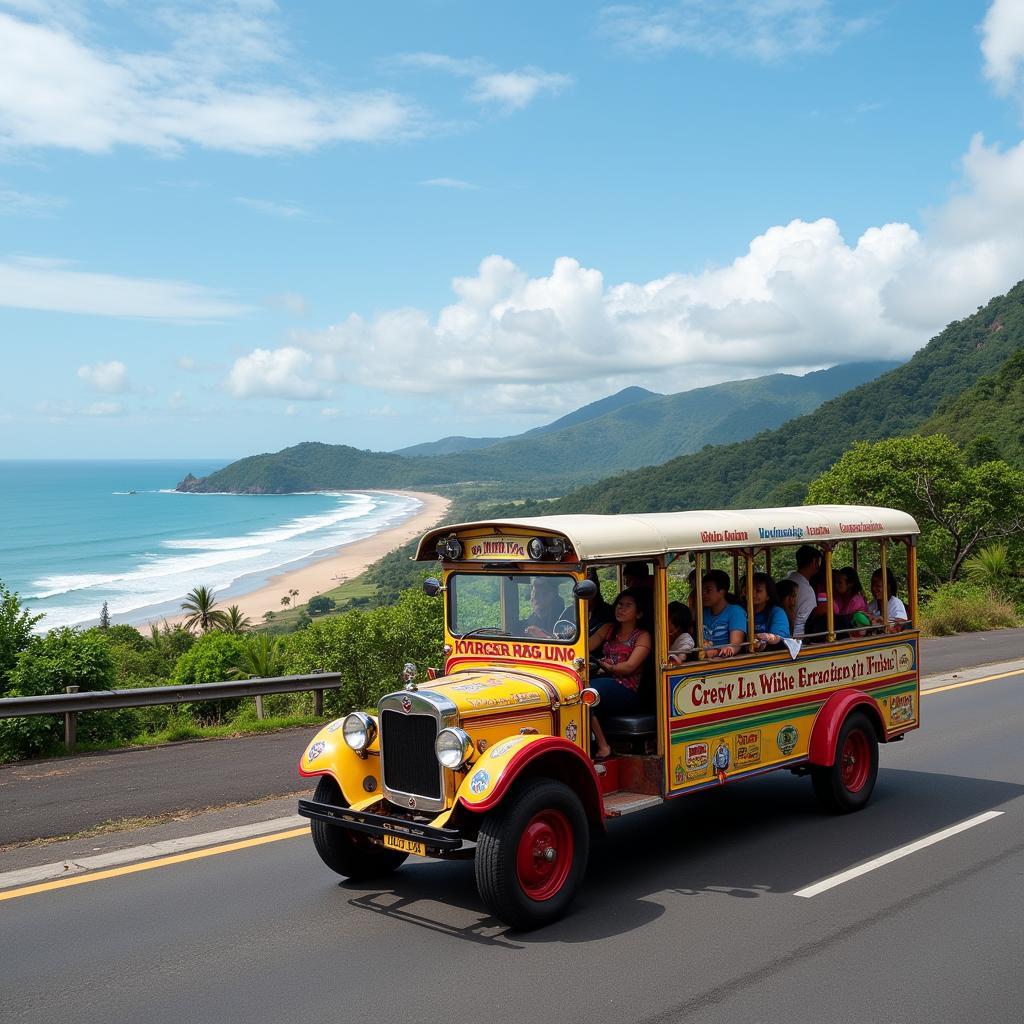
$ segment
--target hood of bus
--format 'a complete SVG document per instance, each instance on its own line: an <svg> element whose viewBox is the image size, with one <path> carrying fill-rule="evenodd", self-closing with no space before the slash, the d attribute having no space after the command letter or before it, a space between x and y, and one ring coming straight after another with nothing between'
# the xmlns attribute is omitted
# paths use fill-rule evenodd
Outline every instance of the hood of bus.
<svg viewBox="0 0 1024 1024"><path fill-rule="evenodd" d="M457 707L460 720L508 711L545 710L578 690L578 686L564 675L557 682L540 672L491 670L463 670L456 674L431 681L429 685L417 687L421 691L427 690L444 696Z"/></svg>

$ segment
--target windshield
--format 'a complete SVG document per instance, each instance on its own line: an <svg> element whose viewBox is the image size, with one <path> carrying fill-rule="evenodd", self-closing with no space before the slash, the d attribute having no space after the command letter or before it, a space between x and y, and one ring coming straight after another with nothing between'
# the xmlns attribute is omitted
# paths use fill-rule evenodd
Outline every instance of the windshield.
<svg viewBox="0 0 1024 1024"><path fill-rule="evenodd" d="M470 635L546 638L568 643L578 638L577 601L573 594L575 578L568 576L517 574L511 575L456 573L449 578L448 587L450 629L453 635L463 637Z"/></svg>

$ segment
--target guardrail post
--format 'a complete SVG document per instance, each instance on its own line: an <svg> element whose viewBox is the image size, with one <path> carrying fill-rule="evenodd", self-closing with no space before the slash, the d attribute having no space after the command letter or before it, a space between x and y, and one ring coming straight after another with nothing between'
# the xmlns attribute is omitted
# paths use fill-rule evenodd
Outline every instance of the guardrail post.
<svg viewBox="0 0 1024 1024"><path fill-rule="evenodd" d="M257 718L261 721L264 717L263 700L262 695L255 695L255 705Z"/></svg>
<svg viewBox="0 0 1024 1024"><path fill-rule="evenodd" d="M72 751L75 747L76 741L77 712L65 712L64 717L64 736L65 746L68 751ZM77 693L81 690L78 685L64 687L66 693Z"/></svg>
<svg viewBox="0 0 1024 1024"><path fill-rule="evenodd" d="M314 715L317 717L323 717L323 689L318 689L314 691Z"/></svg>

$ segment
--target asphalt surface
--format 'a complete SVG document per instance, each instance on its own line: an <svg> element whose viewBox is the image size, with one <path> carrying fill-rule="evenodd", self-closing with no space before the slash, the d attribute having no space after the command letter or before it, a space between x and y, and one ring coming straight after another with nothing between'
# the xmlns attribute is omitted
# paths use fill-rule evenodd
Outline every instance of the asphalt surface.
<svg viewBox="0 0 1024 1024"><path fill-rule="evenodd" d="M319 863L307 836L6 901L1 910L0 1022L35 1022L60 1010L83 1024L124 1020L248 1022L448 1020L602 1022L899 1022L970 1021L1019 1024L1024 997L1020 950L1024 944L1024 672L999 680L924 696L921 730L882 750L880 778L871 804L859 814L834 818L819 811L807 780L780 773L686 798L612 823L607 839L594 845L589 873L570 916L545 930L524 935L508 931L488 915L475 895L472 864L411 860L394 876L376 884L342 882ZM1001 816L807 900L793 895L799 888L992 809Z"/></svg>
<svg viewBox="0 0 1024 1024"><path fill-rule="evenodd" d="M273 734L179 744L22 763L0 767L0 848L41 838L71 835L106 822L157 817L296 793L311 788L297 774L297 760L313 730L306 728ZM923 640L922 660L926 674L948 673L963 667L1024 657L1024 628Z"/></svg>

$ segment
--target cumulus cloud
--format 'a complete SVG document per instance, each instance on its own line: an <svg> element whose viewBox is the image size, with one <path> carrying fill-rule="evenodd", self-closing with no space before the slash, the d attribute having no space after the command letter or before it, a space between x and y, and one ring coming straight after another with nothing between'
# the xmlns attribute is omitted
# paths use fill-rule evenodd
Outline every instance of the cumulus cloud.
<svg viewBox="0 0 1024 1024"><path fill-rule="evenodd" d="M988 10L981 26L982 38L981 48L984 58L984 72L1001 95L1024 95L1024 6L1017 0L994 0Z"/></svg>
<svg viewBox="0 0 1024 1024"><path fill-rule="evenodd" d="M81 366L77 372L78 377L97 391L110 394L122 393L128 390L129 385L126 365L122 361L115 360L107 362L98 362L94 364Z"/></svg>
<svg viewBox="0 0 1024 1024"><path fill-rule="evenodd" d="M470 405L485 396L489 405L548 413L577 405L588 396L637 383L665 392L783 369L796 372L855 359L905 359L944 326L1015 283L1024 265L1024 143L1004 150L976 136L964 158L962 178L949 202L929 214L921 232L904 223L880 224L848 242L835 220L795 221L766 229L730 264L693 274L672 273L648 282L609 284L599 269L585 267L572 257L557 258L549 274L534 277L502 255L487 256L474 274L452 281L453 301L436 313L411 307L386 309L369 318L354 314L325 330L293 332L293 345L315 355L323 378L394 392L458 396Z"/></svg>
<svg viewBox="0 0 1024 1024"><path fill-rule="evenodd" d="M189 282L125 277L116 275L76 270L61 260L19 256L0 261L0 307L114 316L180 320L218 320L241 315L247 309L217 292Z"/></svg>
<svg viewBox="0 0 1024 1024"><path fill-rule="evenodd" d="M549 72L533 65L509 71L503 71L481 57L457 58L443 54L423 52L402 54L392 60L395 66L437 71L472 80L467 98L480 105L493 105L507 111L523 109L541 94L558 94L573 83L572 75L556 72Z"/></svg>
<svg viewBox="0 0 1024 1024"><path fill-rule="evenodd" d="M656 56L675 50L685 50L711 56L724 53L737 57L772 62L794 55L828 52L835 49L843 38L862 31L870 22L868 18L841 18L828 0L718 0L714 4L702 0L678 0L670 4L616 5L603 8L599 17L600 30L619 49L635 56Z"/></svg>
<svg viewBox="0 0 1024 1024"><path fill-rule="evenodd" d="M289 346L274 350L257 349L235 361L225 382L227 391L238 398L273 397L304 400L319 399L327 396L330 392L311 375L314 369L313 359L309 353L295 347Z"/></svg>
<svg viewBox="0 0 1024 1024"><path fill-rule="evenodd" d="M293 72L274 3L224 2L203 9L166 7L153 11L148 28L162 30L169 40L163 51L135 52L97 45L97 28L69 15L66 7L48 4L17 4L15 14L0 12L0 144L9 147L58 147L100 153L124 144L172 154L190 145L252 154L309 150L334 142L366 142L401 137L412 132L420 114L410 101L389 91L336 91L311 83L307 72ZM274 84L266 82L268 69L275 73Z"/></svg>

